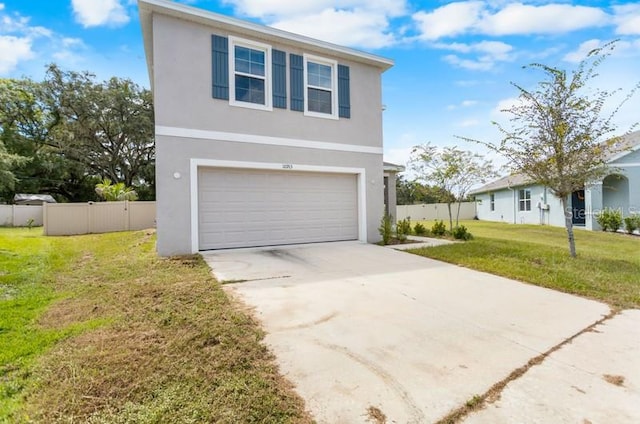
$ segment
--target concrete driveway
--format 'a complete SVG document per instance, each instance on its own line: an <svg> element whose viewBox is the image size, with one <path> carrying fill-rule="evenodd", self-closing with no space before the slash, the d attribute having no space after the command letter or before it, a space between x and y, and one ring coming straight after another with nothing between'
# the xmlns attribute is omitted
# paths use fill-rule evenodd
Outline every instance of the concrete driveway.
<svg viewBox="0 0 640 424"><path fill-rule="evenodd" d="M319 423L354 423L377 422L368 413L374 406L386 416L386 423L432 423L462 407L475 396L493 395L485 408L464 417L470 423L557 423L640 422L640 311L635 310L614 314L604 304L385 248L353 242L341 242L289 247L211 252L203 255L220 281L236 281L225 287L253 308L267 333L266 342L277 357L282 373L292 381Z"/></svg>

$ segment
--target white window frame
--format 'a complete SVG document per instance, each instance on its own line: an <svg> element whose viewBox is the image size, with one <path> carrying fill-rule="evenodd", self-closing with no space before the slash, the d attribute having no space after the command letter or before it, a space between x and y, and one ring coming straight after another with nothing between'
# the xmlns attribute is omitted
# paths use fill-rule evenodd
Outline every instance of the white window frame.
<svg viewBox="0 0 640 424"><path fill-rule="evenodd" d="M269 111L273 111L272 102L272 65L271 63L272 47L269 45L236 37L228 36L229 50L229 104L233 106ZM235 81L236 72L235 67L235 46L243 47L255 50L262 50L265 54L265 73L264 77L265 85L265 105L236 100ZM256 79L257 75L239 73L239 75L249 76Z"/></svg>
<svg viewBox="0 0 640 424"><path fill-rule="evenodd" d="M531 190L529 189L519 189L518 192L518 211L521 212L530 212L531 210ZM524 193L524 197L521 197L520 193ZM528 209L527 206L527 201L528 203ZM528 197L527 195L528 192Z"/></svg>
<svg viewBox="0 0 640 424"><path fill-rule="evenodd" d="M314 117L337 120L339 119L338 112L338 86L337 69L338 65L337 61L312 55L304 54L303 57L304 93L304 115ZM310 86L308 83L308 62L316 63L321 65L330 66L332 70L331 80L332 86L331 90L327 90L325 88ZM322 113L313 111L309 111L308 104L308 88L316 88L331 92L331 101L332 113L330 114Z"/></svg>

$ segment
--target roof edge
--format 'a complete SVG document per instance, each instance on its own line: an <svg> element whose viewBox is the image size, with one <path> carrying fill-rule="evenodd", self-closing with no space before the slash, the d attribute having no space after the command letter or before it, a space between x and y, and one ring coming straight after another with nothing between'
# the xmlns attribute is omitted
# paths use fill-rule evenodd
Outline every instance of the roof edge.
<svg viewBox="0 0 640 424"><path fill-rule="evenodd" d="M152 84L153 61L152 48L152 13L159 13L188 20L206 25L214 22L223 26L227 26L268 37L307 45L318 49L331 51L346 56L350 56L355 60L380 68L383 72L395 65L393 60L347 47L342 46L259 24L194 7L166 0L138 0L139 17L141 22L148 67Z"/></svg>

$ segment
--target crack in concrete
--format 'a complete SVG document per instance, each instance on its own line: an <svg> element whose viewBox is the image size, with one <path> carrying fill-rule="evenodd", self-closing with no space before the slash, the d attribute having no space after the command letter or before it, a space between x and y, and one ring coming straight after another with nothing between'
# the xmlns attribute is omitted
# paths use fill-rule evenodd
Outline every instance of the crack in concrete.
<svg viewBox="0 0 640 424"><path fill-rule="evenodd" d="M596 327L618 315L622 311L616 309L590 325L552 347L548 350L532 358L524 365L514 370L505 378L494 384L483 395L476 395L470 400L461 406L453 410L435 423L438 424L453 424L461 422L461 420L473 412L481 409L499 400L502 393L509 383L518 379L527 373L528 370L535 366L542 364L546 358L566 345L571 343L578 337L585 333L593 331Z"/></svg>
<svg viewBox="0 0 640 424"><path fill-rule="evenodd" d="M281 276L265 277L261 278L249 279L239 279L233 280L235 279L221 281L220 284L227 285L244 283L248 282L261 281L277 279L289 278L292 276L288 275L283 275Z"/></svg>

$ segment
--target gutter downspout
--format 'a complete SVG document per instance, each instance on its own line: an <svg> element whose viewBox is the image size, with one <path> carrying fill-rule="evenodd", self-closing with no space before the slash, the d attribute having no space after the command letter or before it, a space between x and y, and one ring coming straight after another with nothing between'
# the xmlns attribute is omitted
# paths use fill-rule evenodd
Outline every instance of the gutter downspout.
<svg viewBox="0 0 640 424"><path fill-rule="evenodd" d="M515 192L515 188L514 190L509 184L506 188L512 191L513 195L512 194L513 200L513 224L515 224L517 223L517 219L516 214L517 208Z"/></svg>

